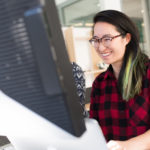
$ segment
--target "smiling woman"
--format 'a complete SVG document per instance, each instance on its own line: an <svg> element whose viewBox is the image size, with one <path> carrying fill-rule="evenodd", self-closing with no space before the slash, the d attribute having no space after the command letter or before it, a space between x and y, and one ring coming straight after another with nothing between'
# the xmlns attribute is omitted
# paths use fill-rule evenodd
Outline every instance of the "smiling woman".
<svg viewBox="0 0 150 150"><path fill-rule="evenodd" d="M150 108L149 104L150 100L149 94L150 88L150 84L148 86L147 82L150 83L150 66L150 62L147 55L142 52L139 46L139 36L138 31L135 25L130 18L121 12L114 10L105 10L107 11L102 11L96 14L94 18L93 37L90 41L94 46L97 53L105 63L109 65L108 69L103 73L98 76L93 83L91 96L90 117L96 119L99 123L101 127L107 141L112 140L116 140L116 141L108 143L110 150L121 150L125 149L130 150L140 150L144 147L140 147L141 140L148 138L150 139L150 135L149 131L150 125L150 115L149 117ZM149 141L145 139L144 146L145 148L150 149ZM123 140L125 142L118 142ZM136 144L132 144L135 142L136 140Z"/></svg>
<svg viewBox="0 0 150 150"><path fill-rule="evenodd" d="M69 54L72 54L73 60L71 60L71 62L75 62L81 66L86 75L85 77L86 79L86 88L92 87L92 83L94 79L97 75L97 73L92 73L96 71L102 72L98 67L97 68L98 64L103 63L101 59L97 57L96 51L93 51L93 47L88 43L88 41L91 37L91 31L93 23L92 20L93 16L99 11L101 10L112 9L119 10L130 16L132 21L136 24L140 33L140 46L142 50L148 54L149 53L148 48L150 44L148 44L150 40L146 37L149 37L149 17L150 19L149 14L147 9L145 9L144 4L145 2L145 6L149 6L149 2L141 0L116 0L112 1L108 0L56 0L56 1L58 5L58 10L61 23L63 30L65 33L65 38L67 45L67 49ZM116 36L114 35L109 35L112 36ZM66 35L67 32L67 37ZM90 74L88 73L91 72Z"/></svg>
<svg viewBox="0 0 150 150"><path fill-rule="evenodd" d="M115 68L121 67L122 61L125 51L125 47L128 43L130 40L130 35L128 32L127 35L124 31L118 32L115 26L109 23L105 22L101 21L103 22L97 22L94 26L94 34L92 40L89 41L94 41L94 45L95 49L98 54L102 59L104 63L108 64L112 64ZM114 72L115 72L115 76L118 77L118 69L115 69ZM101 40L102 41L101 43L96 41L97 39L102 39ZM98 40L99 42L100 40Z"/></svg>

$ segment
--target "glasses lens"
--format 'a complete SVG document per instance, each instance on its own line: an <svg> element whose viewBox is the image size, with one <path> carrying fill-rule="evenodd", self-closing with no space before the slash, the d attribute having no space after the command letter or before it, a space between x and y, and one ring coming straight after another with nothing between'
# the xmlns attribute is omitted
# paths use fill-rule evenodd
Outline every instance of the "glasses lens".
<svg viewBox="0 0 150 150"><path fill-rule="evenodd" d="M99 44L99 43L98 39L91 39L90 42L93 47L97 48Z"/></svg>
<svg viewBox="0 0 150 150"><path fill-rule="evenodd" d="M102 44L106 47L107 47L111 44L112 38L110 37L104 37L106 38L102 38Z"/></svg>

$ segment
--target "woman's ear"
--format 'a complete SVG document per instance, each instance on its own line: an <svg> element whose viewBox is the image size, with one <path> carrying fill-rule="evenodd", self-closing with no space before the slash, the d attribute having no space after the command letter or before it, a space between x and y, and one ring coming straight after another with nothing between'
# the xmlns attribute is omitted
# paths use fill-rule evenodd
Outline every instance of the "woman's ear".
<svg viewBox="0 0 150 150"><path fill-rule="evenodd" d="M129 33L127 33L126 36L126 44L128 44L130 42L131 38L131 34Z"/></svg>

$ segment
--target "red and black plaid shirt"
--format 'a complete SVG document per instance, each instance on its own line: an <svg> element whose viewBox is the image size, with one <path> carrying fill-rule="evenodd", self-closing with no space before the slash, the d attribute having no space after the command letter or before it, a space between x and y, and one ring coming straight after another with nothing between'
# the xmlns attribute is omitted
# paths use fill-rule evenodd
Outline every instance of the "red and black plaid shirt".
<svg viewBox="0 0 150 150"><path fill-rule="evenodd" d="M94 118L98 121L100 125L104 135L107 141L112 140L110 139L117 140L126 140L130 138L141 134L150 129L150 62L149 64L148 62L146 75L143 78L142 89L140 94L131 99L127 102L126 101L122 99L122 97L119 93L117 87L117 81L113 74L111 65L107 71L99 75L95 80L93 84L91 96L90 114L90 118Z"/></svg>

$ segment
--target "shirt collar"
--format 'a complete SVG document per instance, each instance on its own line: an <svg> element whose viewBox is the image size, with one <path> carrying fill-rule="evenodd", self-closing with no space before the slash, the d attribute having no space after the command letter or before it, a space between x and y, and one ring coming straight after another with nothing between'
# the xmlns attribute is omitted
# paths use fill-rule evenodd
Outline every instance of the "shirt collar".
<svg viewBox="0 0 150 150"><path fill-rule="evenodd" d="M112 65L109 65L108 69L106 71L104 76L104 80L108 78L110 78L114 77Z"/></svg>

